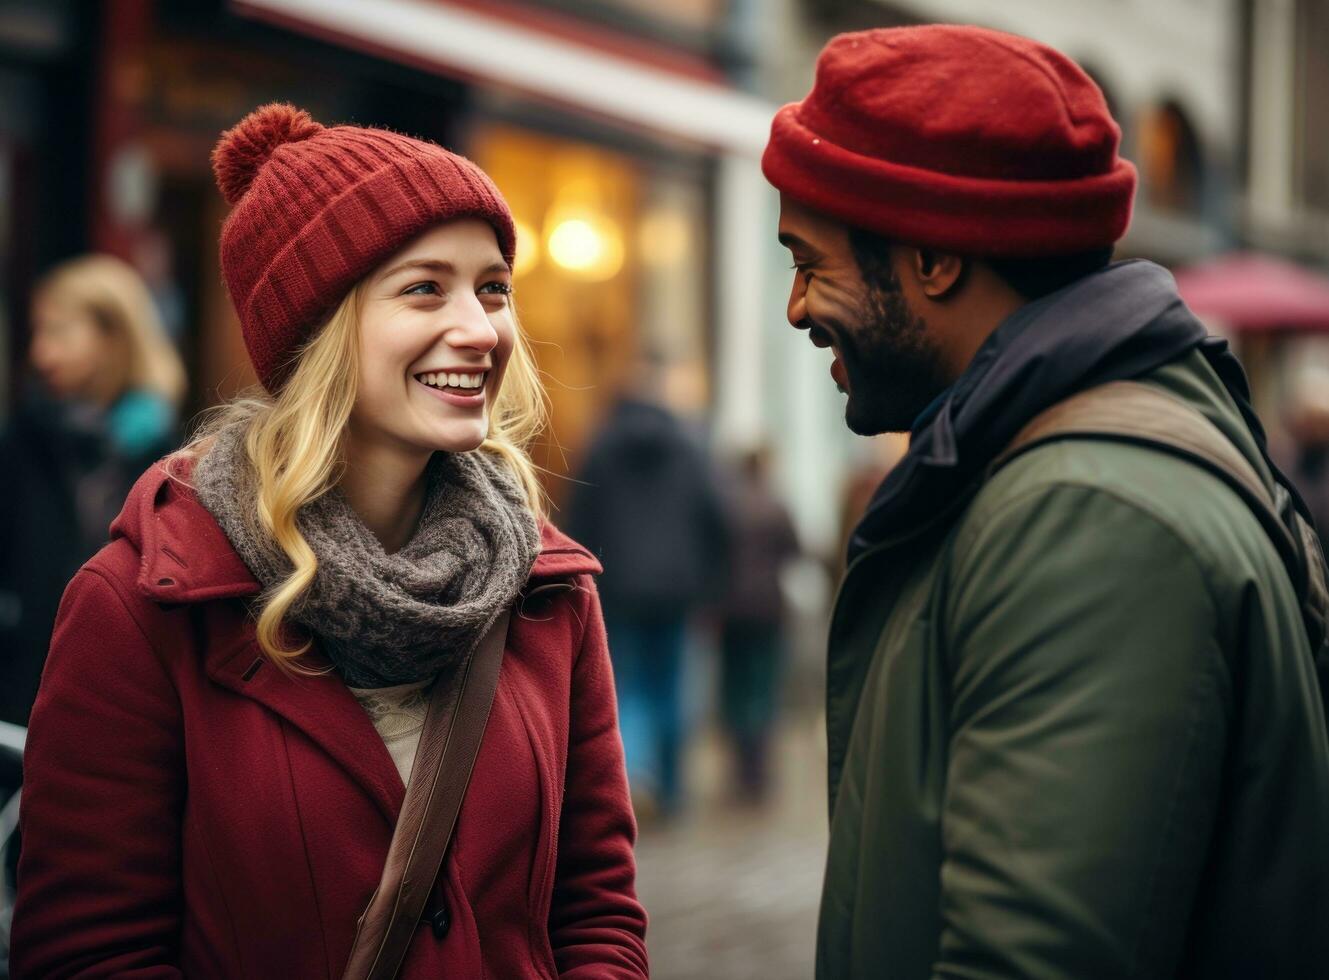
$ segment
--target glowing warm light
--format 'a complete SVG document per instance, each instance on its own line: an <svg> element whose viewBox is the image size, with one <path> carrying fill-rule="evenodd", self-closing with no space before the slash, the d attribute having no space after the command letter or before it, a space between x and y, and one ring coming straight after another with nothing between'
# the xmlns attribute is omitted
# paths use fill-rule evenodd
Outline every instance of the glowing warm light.
<svg viewBox="0 0 1329 980"><path fill-rule="evenodd" d="M513 271L514 277L522 276L540 263L540 240L532 226L518 218L514 218L514 223L516 235L516 253Z"/></svg>
<svg viewBox="0 0 1329 980"><path fill-rule="evenodd" d="M555 263L582 278L599 281L611 278L619 272L623 262L623 247L621 237L616 226L608 220L589 215L568 216L554 223L547 240L548 252Z"/></svg>
<svg viewBox="0 0 1329 980"><path fill-rule="evenodd" d="M641 221L638 236L638 244L643 260L655 266L669 266L678 264L685 259L691 246L691 227L687 215L680 211L661 208L647 213Z"/></svg>

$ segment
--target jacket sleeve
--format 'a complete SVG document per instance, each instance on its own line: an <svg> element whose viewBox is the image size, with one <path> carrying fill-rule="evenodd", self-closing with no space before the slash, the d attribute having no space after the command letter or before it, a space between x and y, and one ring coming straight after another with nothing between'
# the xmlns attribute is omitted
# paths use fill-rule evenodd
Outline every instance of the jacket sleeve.
<svg viewBox="0 0 1329 980"><path fill-rule="evenodd" d="M1050 980L1174 974L1215 816L1231 698L1216 606L1195 552L1161 521L1102 490L1060 485L1008 503L968 536L958 537L944 621L949 632L952 708L947 784L942 813L941 934L934 976L970 980L1034 977Z"/></svg>
<svg viewBox="0 0 1329 980"><path fill-rule="evenodd" d="M636 898L633 847L636 835L617 720L613 680L599 599L588 577L582 583L589 590L582 647L574 667L566 787L560 823L557 865L549 932L556 963L562 978L646 978L648 974L645 940L646 915Z"/></svg>
<svg viewBox="0 0 1329 980"><path fill-rule="evenodd" d="M175 977L182 902L180 868L181 815L185 788L179 703L174 688L148 640L111 583L95 571L83 569L72 580L62 602L40 691L32 715L25 755L21 820L22 842L17 900L12 932L12 968L14 977Z"/></svg>

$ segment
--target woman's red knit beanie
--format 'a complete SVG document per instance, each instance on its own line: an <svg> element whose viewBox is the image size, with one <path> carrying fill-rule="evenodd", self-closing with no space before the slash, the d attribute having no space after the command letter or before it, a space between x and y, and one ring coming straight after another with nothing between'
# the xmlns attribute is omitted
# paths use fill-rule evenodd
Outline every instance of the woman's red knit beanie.
<svg viewBox="0 0 1329 980"><path fill-rule="evenodd" d="M767 180L798 202L899 242L979 256L1037 256L1070 253L1110 245L1125 234L1137 178L1134 166L1118 156L1120 132L1098 87L1081 68L1057 51L1024 38L978 27L930 25L847 33L830 40L818 61L813 89L803 101L783 107L776 116L762 163Z"/></svg>
<svg viewBox="0 0 1329 980"><path fill-rule="evenodd" d="M294 354L360 279L412 239L434 225L453 218L476 217L492 223L505 261L513 263L515 234L511 213L497 188L477 165L436 145L380 129L345 126L324 127L293 105L271 104L258 109L222 135L211 157L218 186L232 208L221 234L221 266L255 371L265 388L274 393L288 376Z"/></svg>

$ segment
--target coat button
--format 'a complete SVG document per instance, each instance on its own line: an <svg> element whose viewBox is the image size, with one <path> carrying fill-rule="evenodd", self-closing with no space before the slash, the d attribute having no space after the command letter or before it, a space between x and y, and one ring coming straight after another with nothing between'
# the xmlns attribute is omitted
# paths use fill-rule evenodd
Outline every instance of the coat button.
<svg viewBox="0 0 1329 980"><path fill-rule="evenodd" d="M450 925L450 917L446 905L440 907L429 917L430 925L437 940L443 940L449 931Z"/></svg>

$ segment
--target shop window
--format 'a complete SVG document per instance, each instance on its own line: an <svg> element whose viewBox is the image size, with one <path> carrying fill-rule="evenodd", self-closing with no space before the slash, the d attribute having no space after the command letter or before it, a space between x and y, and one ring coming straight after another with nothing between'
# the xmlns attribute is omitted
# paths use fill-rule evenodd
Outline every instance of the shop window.
<svg viewBox="0 0 1329 980"><path fill-rule="evenodd" d="M1147 198L1153 206L1166 210L1194 214L1200 212L1202 201L1203 163L1199 139L1185 112L1175 102L1167 101L1151 107L1143 115L1139 131L1139 161L1143 174L1143 183Z"/></svg>
<svg viewBox="0 0 1329 980"><path fill-rule="evenodd" d="M519 233L514 280L516 309L540 366L550 398L552 435L536 451L536 462L555 476L565 475L618 391L629 382L639 351L648 350L663 357L672 389L685 408L704 405L707 395L705 367L704 183L697 174L672 175L652 162L591 144L506 125L479 126L468 142L468 154L492 176L512 208ZM556 477L547 486L557 504L567 485Z"/></svg>

